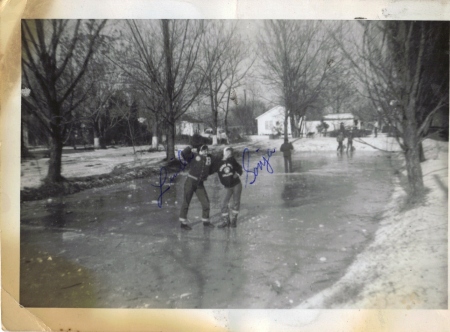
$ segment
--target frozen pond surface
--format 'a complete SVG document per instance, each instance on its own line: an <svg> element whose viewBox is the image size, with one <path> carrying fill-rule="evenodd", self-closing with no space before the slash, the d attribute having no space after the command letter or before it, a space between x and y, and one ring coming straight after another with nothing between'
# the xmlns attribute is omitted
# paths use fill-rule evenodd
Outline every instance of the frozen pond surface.
<svg viewBox="0 0 450 332"><path fill-rule="evenodd" d="M261 169L254 184L249 184L243 189L238 227L234 229L205 229L200 221L201 207L194 195L188 215L194 230L188 232L180 229L178 219L185 176L181 173L174 184L163 196L162 209L155 203L159 195L158 178L141 179L50 200L22 203L21 208L21 266L20 303L27 307L179 308L290 308L337 281L341 277L356 255L367 245L377 228L380 216L389 198L393 171L390 159L381 153L356 151L353 155L338 155L334 152L296 153L293 157L294 173L285 174L283 161L279 151L270 158L273 174ZM219 225L220 201L224 192L215 174L205 183L211 203L212 222ZM253 153L250 165L256 165L265 152Z"/></svg>

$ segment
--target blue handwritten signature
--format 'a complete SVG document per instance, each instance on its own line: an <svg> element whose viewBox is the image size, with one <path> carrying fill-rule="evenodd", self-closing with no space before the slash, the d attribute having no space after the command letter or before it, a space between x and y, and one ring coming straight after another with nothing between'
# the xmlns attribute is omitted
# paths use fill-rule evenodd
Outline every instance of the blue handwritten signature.
<svg viewBox="0 0 450 332"><path fill-rule="evenodd" d="M242 162L243 169L246 173L246 177L245 186L247 186L247 183L254 184L259 173L265 167L268 173L273 174L273 169L269 161L271 157L276 151L276 149L270 150L269 148L267 151L267 156L263 156L261 160L257 163L255 167L251 168L250 165L250 151L247 147L243 151L242 158L243 164ZM184 171L191 161L195 158L195 154L191 154L193 155L185 161L184 158L181 158L181 152L179 149L178 154L178 159L180 163L179 169L174 173L168 177L168 172L166 167L161 167L159 177L159 184L157 185L152 184L153 187L159 188L160 193L158 199L157 198L158 207L162 209L163 196L167 191L171 189L171 185L172 185L179 174ZM252 182L248 182L250 173L253 177ZM254 151L259 152L260 148ZM169 180L168 184L165 183ZM164 188L165 185L168 188Z"/></svg>
<svg viewBox="0 0 450 332"><path fill-rule="evenodd" d="M163 196L167 191L171 189L171 185L172 185L179 174L185 170L185 169L191 161L195 156L195 154L192 154L192 156L186 160L182 159L181 156L181 152L179 149L178 154L178 159L180 163L179 170L170 176L168 178L167 169L168 168L164 167L164 166L160 168L159 185L154 185L152 184L153 187L158 187L160 191L160 194L157 201L158 203L158 207L162 209ZM164 190L163 188L166 184L167 179L169 179L168 187Z"/></svg>
<svg viewBox="0 0 450 332"><path fill-rule="evenodd" d="M276 152L275 147L273 150L267 149L267 157L265 156L262 157L262 160L259 160L255 167L251 168L250 165L250 151L248 148L244 148L242 156L242 164L243 168L246 173L245 188L249 184L254 184L260 171L265 167L268 173L273 174L273 169L269 161L272 155ZM250 173L253 177L252 182L248 182ZM259 152L258 148L255 152Z"/></svg>

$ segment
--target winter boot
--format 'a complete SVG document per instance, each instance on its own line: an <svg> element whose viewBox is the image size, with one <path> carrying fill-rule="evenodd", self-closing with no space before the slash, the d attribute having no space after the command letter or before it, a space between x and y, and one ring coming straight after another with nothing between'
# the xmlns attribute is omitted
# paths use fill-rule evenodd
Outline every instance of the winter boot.
<svg viewBox="0 0 450 332"><path fill-rule="evenodd" d="M192 230L192 226L191 228L188 224L182 223L181 223L180 227L185 230Z"/></svg>
<svg viewBox="0 0 450 332"><path fill-rule="evenodd" d="M229 216L227 216L223 218L225 220L222 222L223 223L219 225L218 228L221 228L230 227L230 220Z"/></svg>
<svg viewBox="0 0 450 332"><path fill-rule="evenodd" d="M236 228L237 226L237 215L234 215L231 221L231 226L232 228Z"/></svg>
<svg viewBox="0 0 450 332"><path fill-rule="evenodd" d="M208 227L213 228L215 227L211 222L207 221L208 222L203 222L204 227Z"/></svg>

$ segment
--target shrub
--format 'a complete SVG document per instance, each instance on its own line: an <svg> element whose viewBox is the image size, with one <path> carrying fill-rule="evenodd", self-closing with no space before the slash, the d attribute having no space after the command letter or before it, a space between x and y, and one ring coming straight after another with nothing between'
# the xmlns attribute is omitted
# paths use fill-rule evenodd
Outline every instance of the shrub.
<svg viewBox="0 0 450 332"><path fill-rule="evenodd" d="M175 140L177 144L190 144L191 137L188 135L176 135Z"/></svg>

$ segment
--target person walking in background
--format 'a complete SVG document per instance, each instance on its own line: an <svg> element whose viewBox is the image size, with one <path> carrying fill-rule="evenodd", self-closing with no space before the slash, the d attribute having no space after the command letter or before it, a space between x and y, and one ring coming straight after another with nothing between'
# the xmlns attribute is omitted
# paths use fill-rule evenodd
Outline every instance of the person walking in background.
<svg viewBox="0 0 450 332"><path fill-rule="evenodd" d="M329 128L329 125L325 122L323 118L320 120L320 124L318 126L318 131L323 135L321 136L326 137L328 128Z"/></svg>
<svg viewBox="0 0 450 332"><path fill-rule="evenodd" d="M341 130L338 134L336 139L338 143L337 151L341 152L341 153L343 152L343 148L344 134Z"/></svg>
<svg viewBox="0 0 450 332"><path fill-rule="evenodd" d="M233 156L233 149L230 147L226 147L223 151L223 159L214 164L213 172L217 172L221 183L225 187L226 191L225 195L222 201L221 209L223 222L217 228L233 227L237 227L237 219L240 208L240 201L242 189L242 184L239 177L243 172L242 166L239 164ZM233 198L230 210L229 205L231 197ZM230 223L230 211L232 217Z"/></svg>
<svg viewBox="0 0 450 332"><path fill-rule="evenodd" d="M325 122L323 122L324 134L323 136L326 137L327 135L327 131L329 127L329 125Z"/></svg>
<svg viewBox="0 0 450 332"><path fill-rule="evenodd" d="M208 152L208 147L204 145L199 148L198 156L194 154L189 146L180 153L185 162L189 164L189 171L184 186L183 202L181 208L179 219L181 223L181 228L185 230L191 230L192 228L187 223L187 216L191 200L194 193L197 195L202 207L202 220L204 226L214 228L214 225L209 221L210 207L209 199L205 188L204 183L210 173L210 169L212 164L212 157Z"/></svg>
<svg viewBox="0 0 450 332"><path fill-rule="evenodd" d="M346 151L348 152L350 148L351 153L354 150L353 145L353 130L349 130L348 134L347 135L347 149Z"/></svg>
<svg viewBox="0 0 450 332"><path fill-rule="evenodd" d="M283 154L285 167L285 173L289 173L292 172L292 168L291 151L294 149L292 143L289 142L287 138L285 138L284 141L285 142L281 145L280 150Z"/></svg>
<svg viewBox="0 0 450 332"><path fill-rule="evenodd" d="M378 121L376 121L374 125L374 137L377 137L378 129Z"/></svg>

